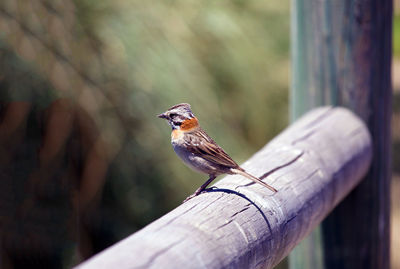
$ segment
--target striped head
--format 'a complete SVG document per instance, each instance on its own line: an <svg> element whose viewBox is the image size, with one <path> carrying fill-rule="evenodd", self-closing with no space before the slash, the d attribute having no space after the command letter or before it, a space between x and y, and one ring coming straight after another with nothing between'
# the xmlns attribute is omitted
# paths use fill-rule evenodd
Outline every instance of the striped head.
<svg viewBox="0 0 400 269"><path fill-rule="evenodd" d="M173 130L181 130L186 131L199 126L197 118L194 115L191 110L191 108L189 104L185 103L181 103L173 106L170 108L165 112L157 116L160 118L166 119Z"/></svg>

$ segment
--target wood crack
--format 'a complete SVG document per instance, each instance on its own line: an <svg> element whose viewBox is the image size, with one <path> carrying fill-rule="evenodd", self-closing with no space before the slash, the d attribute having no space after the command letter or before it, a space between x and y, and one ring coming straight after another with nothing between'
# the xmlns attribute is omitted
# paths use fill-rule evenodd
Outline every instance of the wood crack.
<svg viewBox="0 0 400 269"><path fill-rule="evenodd" d="M135 266L131 268L150 268L152 264L156 261L156 259L169 250L174 246L178 244L184 240L179 240L175 242L174 242L171 244L170 244L156 252L151 256L149 257L145 263L139 266Z"/></svg>
<svg viewBox="0 0 400 269"><path fill-rule="evenodd" d="M315 129L307 133L303 136L296 139L291 142L291 145L295 145L297 143L301 141L303 141L307 139L316 133L318 131Z"/></svg>
<svg viewBox="0 0 400 269"><path fill-rule="evenodd" d="M329 107L322 113L310 122L304 126L307 129L312 127L313 126L318 124L319 123L323 122L324 119L329 117L331 114L335 112L335 111L334 107Z"/></svg>
<svg viewBox="0 0 400 269"><path fill-rule="evenodd" d="M264 179L273 173L280 169L290 165L297 161L302 155L303 157L304 152L303 150L300 154L293 159L288 162L277 167L267 172L260 177L261 180ZM255 183L251 183L247 185L250 185Z"/></svg>

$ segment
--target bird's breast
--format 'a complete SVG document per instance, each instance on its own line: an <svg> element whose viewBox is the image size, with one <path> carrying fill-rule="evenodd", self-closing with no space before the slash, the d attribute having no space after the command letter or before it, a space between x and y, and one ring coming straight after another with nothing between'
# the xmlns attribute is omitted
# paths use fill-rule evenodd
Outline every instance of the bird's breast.
<svg viewBox="0 0 400 269"><path fill-rule="evenodd" d="M172 131L171 134L171 142L174 142L183 138L184 132L181 130L176 129Z"/></svg>

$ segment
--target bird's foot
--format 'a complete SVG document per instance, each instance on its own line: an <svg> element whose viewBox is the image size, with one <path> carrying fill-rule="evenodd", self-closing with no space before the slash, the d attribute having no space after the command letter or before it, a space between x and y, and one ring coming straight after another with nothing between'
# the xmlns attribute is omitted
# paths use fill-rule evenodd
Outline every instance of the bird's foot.
<svg viewBox="0 0 400 269"><path fill-rule="evenodd" d="M197 196L195 193L189 196L184 200L183 201L182 203L184 203L196 196Z"/></svg>
<svg viewBox="0 0 400 269"><path fill-rule="evenodd" d="M193 198L199 195L199 194L207 192L214 189L217 189L217 187L213 186L212 187L201 190L199 190L195 192L191 195L186 198L182 203L184 203Z"/></svg>

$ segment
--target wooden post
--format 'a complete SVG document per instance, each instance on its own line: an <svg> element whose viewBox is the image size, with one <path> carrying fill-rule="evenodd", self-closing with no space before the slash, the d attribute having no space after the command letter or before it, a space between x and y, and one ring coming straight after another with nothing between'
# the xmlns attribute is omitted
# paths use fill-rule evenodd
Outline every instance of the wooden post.
<svg viewBox="0 0 400 269"><path fill-rule="evenodd" d="M259 177L278 189L278 193L273 193L261 185L252 183L240 176L227 176L215 184L215 188L190 200L148 226L78 266L79 269L123 268L271 268L277 264L356 186L369 169L372 153L372 147L369 133L363 122L347 109L327 107L314 110L292 125L241 166L249 172Z"/></svg>
<svg viewBox="0 0 400 269"><path fill-rule="evenodd" d="M290 268L389 268L390 192L390 173L391 157L390 146L391 86L391 69L392 0L387 0L293 0L292 31L293 82L292 86L291 113L293 121L312 107L328 104L346 106L356 113L367 123L373 138L373 163L369 172L365 179L330 215L311 237L294 250L290 260Z"/></svg>

